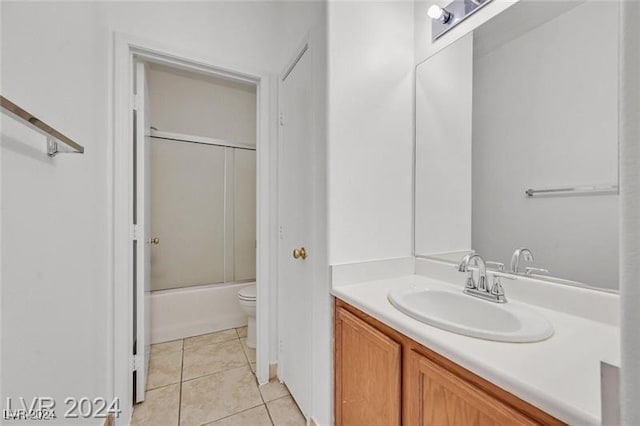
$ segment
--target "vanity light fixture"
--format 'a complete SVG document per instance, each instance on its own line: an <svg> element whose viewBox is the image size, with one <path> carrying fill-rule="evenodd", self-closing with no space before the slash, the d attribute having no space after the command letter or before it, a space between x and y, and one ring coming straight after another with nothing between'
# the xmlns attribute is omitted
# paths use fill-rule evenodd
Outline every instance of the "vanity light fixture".
<svg viewBox="0 0 640 426"><path fill-rule="evenodd" d="M451 19L452 15L451 13L437 5L433 5L428 9L427 13L430 18L437 20L443 23L447 23Z"/></svg>
<svg viewBox="0 0 640 426"><path fill-rule="evenodd" d="M432 41L436 40L483 7L492 0L455 0L443 8L435 4L429 7L427 14L432 19Z"/></svg>

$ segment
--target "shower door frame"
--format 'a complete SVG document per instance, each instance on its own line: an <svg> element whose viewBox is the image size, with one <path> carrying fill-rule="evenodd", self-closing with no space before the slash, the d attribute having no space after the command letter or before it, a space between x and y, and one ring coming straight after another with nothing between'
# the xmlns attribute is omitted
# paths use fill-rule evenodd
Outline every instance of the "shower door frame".
<svg viewBox="0 0 640 426"><path fill-rule="evenodd" d="M131 116L133 79L135 75L134 60L140 60L161 64L186 70L255 84L257 97L256 138L256 208L256 282L261 282L257 289L257 332L256 375L260 383L267 383L269 379L269 362L271 331L275 329L275 324L270 324L269 303L276 272L277 232L276 226L277 190L277 180L272 178L277 176L277 143L270 125L272 112L275 79L269 73L259 70L250 70L215 58L194 56L192 52L119 33L113 32L114 40L109 66L110 74L110 104L111 124L107 160L108 183L110 187L108 204L110 208L108 267L110 287L108 330L107 335L111 369L107 372L111 398L119 398L121 411L119 419L127 423L131 417L133 389L131 358L133 319L131 235L132 212L131 205L133 181L132 174L132 127Z"/></svg>

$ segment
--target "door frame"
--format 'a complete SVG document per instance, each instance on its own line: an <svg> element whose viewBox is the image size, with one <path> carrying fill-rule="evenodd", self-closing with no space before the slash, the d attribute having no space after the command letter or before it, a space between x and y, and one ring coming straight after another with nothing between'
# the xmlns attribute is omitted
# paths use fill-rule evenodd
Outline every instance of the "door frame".
<svg viewBox="0 0 640 426"><path fill-rule="evenodd" d="M203 57L183 49L173 47L119 33L113 32L112 52L109 56L111 133L107 150L107 173L109 217L108 224L109 243L108 262L109 299L107 345L110 349L108 379L112 396L119 398L122 412L118 421L128 425L132 411L132 369L131 360L133 319L131 226L132 220L131 198L132 194L132 121L130 111L132 107L133 79L135 75L134 59L140 58L147 61L230 79L255 84L257 108L256 147L257 204L256 221L256 281L261 283L257 288L257 334L256 373L259 383L267 383L269 379L269 359L272 327L269 322L270 300L276 269L273 247L277 242L277 229L274 211L277 207L277 148L272 136L273 95L275 91L272 85L274 80L267 72L240 67L217 58Z"/></svg>

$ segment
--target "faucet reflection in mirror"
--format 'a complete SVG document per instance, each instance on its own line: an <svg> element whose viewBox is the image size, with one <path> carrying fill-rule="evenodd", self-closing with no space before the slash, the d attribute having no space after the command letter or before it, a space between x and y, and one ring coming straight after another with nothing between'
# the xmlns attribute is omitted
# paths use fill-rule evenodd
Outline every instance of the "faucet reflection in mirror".
<svg viewBox="0 0 640 426"><path fill-rule="evenodd" d="M434 41L442 36L470 16L476 12L482 7L492 0L456 0L443 8L435 4L429 7L427 14L432 20L432 41Z"/></svg>

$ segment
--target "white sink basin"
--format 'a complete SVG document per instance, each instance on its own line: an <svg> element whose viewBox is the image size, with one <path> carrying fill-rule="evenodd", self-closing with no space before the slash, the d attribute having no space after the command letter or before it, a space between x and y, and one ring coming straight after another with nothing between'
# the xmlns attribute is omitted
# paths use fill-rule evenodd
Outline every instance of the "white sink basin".
<svg viewBox="0 0 640 426"><path fill-rule="evenodd" d="M410 287L391 290L388 294L388 298L392 305L405 314L417 320L436 327L459 334L489 340L507 342L533 342L546 339L552 335L554 331L551 323L535 311L522 304L510 301L502 304L486 301L458 292L436 289Z"/></svg>

